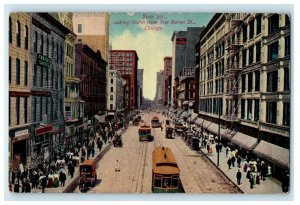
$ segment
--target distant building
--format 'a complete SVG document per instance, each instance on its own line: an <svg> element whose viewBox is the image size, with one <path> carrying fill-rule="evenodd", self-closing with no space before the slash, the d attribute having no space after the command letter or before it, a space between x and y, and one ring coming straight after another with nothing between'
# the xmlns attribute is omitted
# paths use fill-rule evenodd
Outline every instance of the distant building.
<svg viewBox="0 0 300 205"><path fill-rule="evenodd" d="M137 93L138 91L137 97L138 95L137 99L138 98L137 100L138 106L136 107L140 108L142 104L143 98L143 81L144 69L138 69L138 88Z"/></svg>
<svg viewBox="0 0 300 205"><path fill-rule="evenodd" d="M110 69L113 70L118 70L121 74L122 78L126 81L126 91L125 97L126 101L125 103L125 107L130 110L138 107L137 98L137 90L138 86L137 81L138 59L138 56L135 50L111 50L110 53Z"/></svg>
<svg viewBox="0 0 300 205"><path fill-rule="evenodd" d="M107 116L109 119L113 119L117 117L117 113L118 113L124 110L125 105L124 104L124 90L126 82L121 76L120 72L116 70L109 70L108 73L107 93L108 98L107 103Z"/></svg>
<svg viewBox="0 0 300 205"><path fill-rule="evenodd" d="M172 72L172 57L166 57L162 60L164 60L164 71L163 69L164 77L164 91L163 89L164 95L164 105L166 106L170 106L171 104L171 90Z"/></svg>
<svg viewBox="0 0 300 205"><path fill-rule="evenodd" d="M158 73L157 71L156 84L156 91L155 100L157 104L163 105L163 103L164 95L163 97L164 91L163 93L164 89L164 76L163 71L159 71Z"/></svg>
<svg viewBox="0 0 300 205"><path fill-rule="evenodd" d="M108 62L109 52L109 32L110 14L107 12L73 12L73 22L74 32L77 36L78 41L88 45L91 49L95 51L99 50L101 53L103 59Z"/></svg>
<svg viewBox="0 0 300 205"><path fill-rule="evenodd" d="M95 52L95 51L91 49L88 45L81 43L75 43L75 52L76 66L75 65L76 72L76 76L80 78L80 96L83 101L85 101L86 107L85 113L90 117L97 115L106 111L107 99L106 93L107 89L106 69L107 63L102 57L100 51Z"/></svg>
<svg viewBox="0 0 300 205"><path fill-rule="evenodd" d="M174 100L174 98L176 87L174 86L175 82L175 78L179 76L184 67L195 67L196 65L195 49L195 45L199 40L199 36L202 31L205 27L189 27L188 26L187 31L174 31L171 40L173 45L172 50L172 71L171 92L171 99L172 97L171 104L173 105L177 103Z"/></svg>

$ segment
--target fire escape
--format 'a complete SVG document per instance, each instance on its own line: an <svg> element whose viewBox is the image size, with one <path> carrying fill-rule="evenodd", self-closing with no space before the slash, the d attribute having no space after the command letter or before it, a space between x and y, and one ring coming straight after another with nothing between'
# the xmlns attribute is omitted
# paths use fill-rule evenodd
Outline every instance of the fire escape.
<svg viewBox="0 0 300 205"><path fill-rule="evenodd" d="M237 28L242 24L243 20L243 14L235 13L229 19L229 30L226 37L227 44L226 51L227 49L227 54L226 58L227 60L225 76L225 81L227 82L226 91L226 109L225 116L226 120L231 123L231 128L233 128L233 123L238 121L238 117L239 95L239 84L241 76L241 68L239 64L239 51L243 44L243 40L240 32L236 32Z"/></svg>

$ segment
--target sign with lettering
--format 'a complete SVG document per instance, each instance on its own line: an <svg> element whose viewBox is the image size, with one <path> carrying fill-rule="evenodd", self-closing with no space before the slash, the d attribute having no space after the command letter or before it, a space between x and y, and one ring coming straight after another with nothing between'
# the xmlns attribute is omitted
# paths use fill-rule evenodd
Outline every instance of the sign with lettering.
<svg viewBox="0 0 300 205"><path fill-rule="evenodd" d="M43 135L44 134L52 131L53 127L52 125L48 125L40 128L36 128L35 131L35 136Z"/></svg>
<svg viewBox="0 0 300 205"><path fill-rule="evenodd" d="M22 136L23 135L27 135L28 133L28 129L24 129L26 130L22 130L15 132L15 137Z"/></svg>
<svg viewBox="0 0 300 205"><path fill-rule="evenodd" d="M182 77L195 77L195 67L185 67L183 68Z"/></svg>
<svg viewBox="0 0 300 205"><path fill-rule="evenodd" d="M50 66L50 59L47 57L40 54L38 54L37 57L37 65L38 65L49 68Z"/></svg>

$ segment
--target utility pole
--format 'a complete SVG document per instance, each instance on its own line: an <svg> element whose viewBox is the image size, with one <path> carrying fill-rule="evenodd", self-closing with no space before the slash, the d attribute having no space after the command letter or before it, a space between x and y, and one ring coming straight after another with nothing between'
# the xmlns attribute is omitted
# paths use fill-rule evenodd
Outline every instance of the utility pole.
<svg viewBox="0 0 300 205"><path fill-rule="evenodd" d="M221 108L221 102L220 104L221 100L219 98L219 108L218 112L219 110L218 114L219 112L218 127L218 140L217 145L218 149L216 150L218 150L217 161L217 166L219 166L219 160L220 150L219 146L220 140L220 122Z"/></svg>

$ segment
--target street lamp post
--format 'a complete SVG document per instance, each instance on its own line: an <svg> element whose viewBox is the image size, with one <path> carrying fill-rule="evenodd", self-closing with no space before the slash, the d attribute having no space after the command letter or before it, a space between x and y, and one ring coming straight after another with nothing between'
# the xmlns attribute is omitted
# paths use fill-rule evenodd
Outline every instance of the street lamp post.
<svg viewBox="0 0 300 205"><path fill-rule="evenodd" d="M220 120L221 108L220 110L221 106L221 105L220 101L221 102L219 99L219 111L218 109L219 113L218 126L218 140L217 144L218 142L217 146L218 150L217 148L218 152L217 159L217 166L219 166L219 161L220 149L219 145L220 141Z"/></svg>
<svg viewBox="0 0 300 205"><path fill-rule="evenodd" d="M191 130L191 116L192 115L191 111L191 107L193 106L193 102L189 102L189 113L191 114L190 116L189 130L190 132Z"/></svg>

